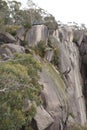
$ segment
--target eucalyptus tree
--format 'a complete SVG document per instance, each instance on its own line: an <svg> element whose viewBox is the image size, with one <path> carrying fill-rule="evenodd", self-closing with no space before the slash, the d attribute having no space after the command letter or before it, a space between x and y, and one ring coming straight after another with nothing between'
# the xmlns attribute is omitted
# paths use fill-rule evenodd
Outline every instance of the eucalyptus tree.
<svg viewBox="0 0 87 130"><path fill-rule="evenodd" d="M0 0L0 22L1 26L3 22L3 24L7 24L9 22L10 18L10 14L8 4L5 0Z"/></svg>
<svg viewBox="0 0 87 130"><path fill-rule="evenodd" d="M12 20L12 23L15 24L20 24L20 11L21 3L16 1L10 1L8 2L9 6L10 16Z"/></svg>

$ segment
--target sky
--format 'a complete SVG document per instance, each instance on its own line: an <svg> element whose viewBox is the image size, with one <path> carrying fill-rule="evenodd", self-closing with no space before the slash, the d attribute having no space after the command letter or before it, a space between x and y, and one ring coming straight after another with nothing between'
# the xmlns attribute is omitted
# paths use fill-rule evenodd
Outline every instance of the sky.
<svg viewBox="0 0 87 130"><path fill-rule="evenodd" d="M33 0L33 3L34 1L37 5L46 10L50 13L55 17L57 21L60 21L64 23L71 22L75 22L79 24L83 24L87 25L87 0ZM27 2L27 0L16 0L19 1L23 4L23 7L25 7Z"/></svg>

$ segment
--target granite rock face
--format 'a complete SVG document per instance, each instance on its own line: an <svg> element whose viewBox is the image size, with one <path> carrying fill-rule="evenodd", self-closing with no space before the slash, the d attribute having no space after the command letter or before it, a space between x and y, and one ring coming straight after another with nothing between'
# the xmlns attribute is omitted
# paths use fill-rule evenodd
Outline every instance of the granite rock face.
<svg viewBox="0 0 87 130"><path fill-rule="evenodd" d="M50 49L46 51L45 58L47 60L50 62L51 62L54 54L54 50Z"/></svg>
<svg viewBox="0 0 87 130"><path fill-rule="evenodd" d="M33 47L37 45L38 42L43 41L44 41L45 44L47 44L48 38L48 30L46 26L44 25L33 25L30 29L26 29L22 27L23 28L20 28L17 32L16 39L17 37L17 43L20 44L23 42L21 41L26 41L28 44L28 46L33 46Z"/></svg>
<svg viewBox="0 0 87 130"><path fill-rule="evenodd" d="M3 43L12 43L16 42L16 39L10 34L6 32L7 33L0 32L0 41L1 45Z"/></svg>
<svg viewBox="0 0 87 130"><path fill-rule="evenodd" d="M20 45L17 45L17 43L21 44L20 43L25 40L28 42L28 48L29 46L33 46L35 47L39 41L43 41L47 46L48 42L48 38L49 39L50 47L46 48L46 52L45 55L44 60L40 59L35 53L35 58L40 62L42 67L42 71L40 74L40 80L39 82L45 86L41 92L42 101L43 101L41 106L37 107L37 112L33 120L34 120L38 130L67 130L68 126L76 124L76 123L83 126L86 126L87 122L86 116L87 106L87 100L86 102L87 96L87 65L87 35L82 32L78 32L78 30L73 30L73 28L64 25L53 32L53 34L49 35L49 31L45 25L33 25L31 29L27 30L26 31L23 27L17 33L18 42L15 44L12 43L16 41L15 38L5 36L5 40L1 40L4 38L4 35L1 35L0 40L0 42L8 43L10 44L5 44L0 46L0 54L5 60L9 58L13 57L13 53L17 52L18 53L25 53L25 48ZM55 66L50 63L52 59L56 48L58 49L58 57L59 65L57 69ZM29 106L24 109L25 110L29 109L30 105L32 104L28 101Z"/></svg>
<svg viewBox="0 0 87 130"><path fill-rule="evenodd" d="M1 46L0 47L0 54L3 59L6 59L6 57L12 58L15 52L16 53L25 53L25 48L19 45L14 44L10 43L9 44L5 44Z"/></svg>
<svg viewBox="0 0 87 130"><path fill-rule="evenodd" d="M34 119L37 123L38 130L44 130L45 129L53 123L54 121L52 117L50 115L43 107L44 106L41 106L37 108L37 113L35 117L34 118Z"/></svg>
<svg viewBox="0 0 87 130"><path fill-rule="evenodd" d="M44 88L42 92L43 105L45 109L51 116L54 120L54 121L51 126L50 125L47 129L46 127L46 130L63 130L65 126L65 122L66 122L69 111L68 107L67 94L65 91L65 87L66 88L64 83L58 71L56 71L56 70L53 66L48 63L44 64L43 65L43 70L41 74L41 81L40 81L44 86Z"/></svg>
<svg viewBox="0 0 87 130"><path fill-rule="evenodd" d="M24 40L24 37L23 37L25 33L25 30L23 26L22 28L20 28L17 32L17 33L16 37L21 40Z"/></svg>
<svg viewBox="0 0 87 130"><path fill-rule="evenodd" d="M87 95L86 93L86 97L83 92L83 78L82 74L80 70L82 61L86 64L87 64L86 60L87 56L87 55L86 55L82 58L83 60L81 60L81 58L80 54L87 54L86 53L86 36L83 36L81 39L82 34L78 34L78 36L75 42L74 40L76 37L76 35L75 35L72 27L64 26L65 27L61 27L55 31L54 31L53 35L49 36L49 39L51 47L52 50L48 50L46 53L45 58L47 61L43 62L41 60L42 68L42 73L40 74L41 80L40 78L40 83L44 85L44 88L41 94L43 102L43 106L45 110L49 113L52 118L53 118L54 122L46 128L44 129L43 127L43 130L66 130L69 128L68 127L72 130L73 128L71 126L77 123L78 124L84 126L86 126L87 121L86 116L86 104L85 104ZM59 68L56 69L53 65L49 63L51 61L54 51L54 50L56 47L59 51L58 55L59 59ZM86 72L85 76L85 78L87 74ZM87 85L87 80L85 82ZM87 70L86 68L84 71Z"/></svg>
<svg viewBox="0 0 87 130"><path fill-rule="evenodd" d="M32 26L32 28L28 30L27 34L26 32L26 38L25 39L28 43L29 46L33 46L38 45L36 44L40 41L44 41L45 44L47 44L48 34L48 30L46 26L44 25L33 25L35 26Z"/></svg>
<svg viewBox="0 0 87 130"><path fill-rule="evenodd" d="M83 31L79 30L73 30L73 36L74 34L73 42L75 42L79 47L81 44L83 39L84 33Z"/></svg>
<svg viewBox="0 0 87 130"><path fill-rule="evenodd" d="M76 45L76 44L71 41L73 41L72 37L74 37L72 33L69 33L72 35L65 34L67 33L63 31L64 29L64 27L62 31L61 31L63 35L62 39L66 39L61 41L60 35L59 37L54 36L58 39L58 43L60 51L60 70L63 75L63 78L66 84L66 90L68 94L69 98L70 105L68 106L71 106L72 110L71 110L74 115L76 122L81 123L81 125L85 125L86 123L86 113L84 97L82 91L82 79L80 71L80 58L79 49ZM68 29L69 28L65 29L68 30ZM59 32L60 34L60 29ZM66 37L64 36L67 35Z"/></svg>

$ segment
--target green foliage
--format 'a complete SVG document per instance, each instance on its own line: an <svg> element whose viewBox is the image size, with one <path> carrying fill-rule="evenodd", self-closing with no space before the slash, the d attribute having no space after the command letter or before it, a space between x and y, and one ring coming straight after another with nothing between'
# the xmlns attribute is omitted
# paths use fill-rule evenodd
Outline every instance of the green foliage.
<svg viewBox="0 0 87 130"><path fill-rule="evenodd" d="M3 31L4 31L4 20L1 15L0 13L0 30Z"/></svg>
<svg viewBox="0 0 87 130"><path fill-rule="evenodd" d="M44 41L39 41L41 42L38 42L36 47L35 50L37 54L39 54L43 59L45 54L46 45Z"/></svg>
<svg viewBox="0 0 87 130"><path fill-rule="evenodd" d="M72 127L72 130L87 130L87 127L75 126L76 127Z"/></svg>
<svg viewBox="0 0 87 130"><path fill-rule="evenodd" d="M72 126L67 130L87 130L87 127L83 126L81 126L81 125L77 123L78 124L72 124Z"/></svg>
<svg viewBox="0 0 87 130"><path fill-rule="evenodd" d="M54 51L54 53L51 63L58 67L59 65L59 51L57 47Z"/></svg>
<svg viewBox="0 0 87 130"><path fill-rule="evenodd" d="M46 25L47 25L49 29L54 29L52 30L56 29L57 25L57 23L54 17L50 14L36 5L32 0L28 0L28 5L27 3L28 7L27 9L21 9L21 3L16 1L17 0L12 1L8 1L2 0L0 2L0 16L2 20L5 25L21 25L25 27L26 28L31 28L31 26L37 24L41 24L46 23ZM12 31L11 33L14 35L15 35L15 32Z"/></svg>
<svg viewBox="0 0 87 130"><path fill-rule="evenodd" d="M56 18L51 15L50 15L48 16L47 16L44 18L45 22L45 24L48 28L50 31L56 30L58 25L55 19Z"/></svg>
<svg viewBox="0 0 87 130"><path fill-rule="evenodd" d="M5 31L10 33L11 35L15 36L17 34L17 30L20 29L20 26L14 25L8 25L10 26L5 26Z"/></svg>
<svg viewBox="0 0 87 130"><path fill-rule="evenodd" d="M29 21L25 21L24 24L21 24L25 27L24 28L30 29L32 26L30 22Z"/></svg>
<svg viewBox="0 0 87 130"><path fill-rule="evenodd" d="M35 116L36 110L36 105L39 105L41 100L40 96L38 96L42 88L42 87L38 82L39 77L38 72L41 71L41 67L39 63L36 62L36 61L31 55L27 54L15 54L15 56L14 60L12 60L5 62L0 63L0 129L3 130L18 130L23 126L28 127L31 122L32 118ZM22 108L25 106L25 101L27 101L29 100L31 101L31 105L27 110L27 111Z"/></svg>
<svg viewBox="0 0 87 130"><path fill-rule="evenodd" d="M28 42L24 40L24 41L21 42L21 45L25 47L27 44L28 46Z"/></svg>
<svg viewBox="0 0 87 130"><path fill-rule="evenodd" d="M2 18L4 22L4 24L8 24L10 19L10 14L8 5L6 1L4 0L0 0L0 15Z"/></svg>
<svg viewBox="0 0 87 130"><path fill-rule="evenodd" d="M20 23L19 21L20 19L19 11L20 12L21 3L14 0L15 1L9 1L9 8L10 14L12 18L12 24L16 24L16 25Z"/></svg>

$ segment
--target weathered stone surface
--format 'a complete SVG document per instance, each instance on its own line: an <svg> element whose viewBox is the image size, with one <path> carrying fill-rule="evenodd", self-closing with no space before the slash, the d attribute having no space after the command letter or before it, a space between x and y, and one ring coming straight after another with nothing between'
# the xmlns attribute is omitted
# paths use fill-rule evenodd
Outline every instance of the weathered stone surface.
<svg viewBox="0 0 87 130"><path fill-rule="evenodd" d="M72 106L72 113L74 114L75 118L78 123L81 123L81 125L85 125L86 123L86 112L85 108L84 97L82 93L82 81L80 71L79 64L80 66L79 59L80 59L79 55L79 51L77 47L74 42L67 41L63 40L65 41L58 42L60 51L60 69L63 75L63 77L66 83L68 95L69 96L70 106Z"/></svg>
<svg viewBox="0 0 87 130"><path fill-rule="evenodd" d="M47 130L57 130L55 129L61 130L64 128L65 121L66 123L67 121L69 126L69 122L71 122L71 118L70 117L72 117L71 115L73 115L73 124L74 123L76 122L84 126L86 125L86 113L84 97L82 91L82 79L80 71L80 63L79 58L80 60L79 50L75 43L71 42L73 41L73 37L72 30L69 35L68 31L66 34L67 29L62 28L60 29L59 30L59 34L61 31L61 36L56 33L55 33L53 37L51 35L50 40L51 46L53 46L59 49L60 72L62 73L62 77L65 82L64 91L63 89L64 94L63 96L59 86L63 87L60 85L58 85L59 83L58 75L55 76L55 75L51 69L52 68L48 67L48 70L46 70L47 66L43 67L45 68L43 73L42 74L42 81L44 84L44 90L42 95L45 95L43 96L42 96L44 100L44 104L43 104L46 110L53 116L55 120L52 126L48 127ZM68 95L68 105L64 105L64 103L63 101L67 98L63 99L64 95ZM56 89L58 86L58 90ZM56 79L57 77L57 81L56 82ZM56 84L58 82L57 86ZM67 117L68 116L69 116L68 118ZM66 120L68 119L68 121ZM56 34L58 35L55 35Z"/></svg>
<svg viewBox="0 0 87 130"><path fill-rule="evenodd" d="M23 27L21 28L17 31L17 33L16 37L21 40L23 41L24 39L25 29Z"/></svg>
<svg viewBox="0 0 87 130"><path fill-rule="evenodd" d="M79 30L77 30L73 29L73 42L75 42L79 47L81 45L83 38L84 34L83 31Z"/></svg>
<svg viewBox="0 0 87 130"><path fill-rule="evenodd" d="M4 33L0 32L0 43L12 43L16 42L16 39L10 34L6 32L7 33Z"/></svg>
<svg viewBox="0 0 87 130"><path fill-rule="evenodd" d="M18 53L24 53L25 51L24 47L23 47L19 45L11 44L12 43L8 44L5 44L0 47L0 55L2 56L8 55L6 56L13 57L13 53L17 52ZM4 54L5 55L3 55L3 54Z"/></svg>
<svg viewBox="0 0 87 130"><path fill-rule="evenodd" d="M32 27L32 28L28 30L27 34L26 35L26 41L27 41L29 46L33 46L37 45L38 42L42 40L43 42L44 40L45 44L47 44L48 34L48 30L46 26L44 25L35 25L33 26Z"/></svg>
<svg viewBox="0 0 87 130"><path fill-rule="evenodd" d="M52 61L53 56L54 52L54 50L50 49L48 50L47 50L45 55L45 59L49 61L49 62Z"/></svg>
<svg viewBox="0 0 87 130"><path fill-rule="evenodd" d="M59 38L60 41L65 41L72 42L73 40L73 32L72 27L66 26L61 26L63 27L59 27L59 29L54 32L53 35L54 36L58 38Z"/></svg>
<svg viewBox="0 0 87 130"><path fill-rule="evenodd" d="M79 59L80 59L79 50L80 50L80 54L82 55L82 60L85 65L84 73L85 75L85 88L87 85L87 36L82 34L83 33L74 32L72 28L65 26L63 27L59 27L59 29L55 31L54 30L53 36L49 36L49 39L52 49L47 51L45 58L49 61L41 61L42 68L42 72L40 73L40 77L41 77L40 81L44 86L44 88L41 94L43 102L43 106L38 107L37 109L37 113L34 119L37 124L38 130L66 130L66 126L72 125L72 123L77 123L82 125L85 126L87 122L86 117L86 113L84 97L82 92L82 88L83 84L82 83L82 79L80 71L80 63ZM34 46L41 40L47 43L48 36L47 31L47 27L43 25L36 25L29 29L26 36L26 41L28 41L28 45L30 46ZM6 59L10 58L8 57L13 57L13 53L16 52L24 53L25 49L22 47L18 45L10 44L6 44L0 47L0 55ZM52 66L49 62L51 61L53 54L54 48L58 48L59 52L59 58L60 64L59 68L61 73L60 73L56 70L54 66ZM23 36L25 32L24 30L20 30L17 35L20 40L24 40ZM31 106L32 105L30 101L25 104L24 112L25 111L27 111ZM39 59L36 55L34 56L40 63L40 57ZM86 100L87 98L87 92L85 92L86 94ZM78 51L78 49L77 44L80 48ZM75 43L72 42L74 41Z"/></svg>
<svg viewBox="0 0 87 130"><path fill-rule="evenodd" d="M37 124L38 130L44 130L55 121L53 119L48 112L42 107L44 106L41 106L37 108L37 113L35 117L34 116L34 120L35 120Z"/></svg>
<svg viewBox="0 0 87 130"><path fill-rule="evenodd" d="M43 67L43 70L40 76L41 76L40 84L41 82L44 86L44 90L42 92L43 105L46 111L50 112L49 113L53 118L54 119L54 123L45 130L63 130L64 126L65 128L64 124L68 114L67 115L67 110L69 113L69 109L67 109L67 94L65 90L66 90L65 84L64 83L59 73L53 66L48 63L47 64L43 64L42 69Z"/></svg>

